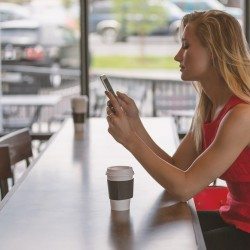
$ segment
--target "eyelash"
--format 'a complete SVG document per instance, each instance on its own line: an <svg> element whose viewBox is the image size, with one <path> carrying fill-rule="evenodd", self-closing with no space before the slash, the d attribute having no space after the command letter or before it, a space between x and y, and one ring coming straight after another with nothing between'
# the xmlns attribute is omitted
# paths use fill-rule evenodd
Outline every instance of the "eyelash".
<svg viewBox="0 0 250 250"><path fill-rule="evenodd" d="M182 49L188 49L189 45L182 45Z"/></svg>

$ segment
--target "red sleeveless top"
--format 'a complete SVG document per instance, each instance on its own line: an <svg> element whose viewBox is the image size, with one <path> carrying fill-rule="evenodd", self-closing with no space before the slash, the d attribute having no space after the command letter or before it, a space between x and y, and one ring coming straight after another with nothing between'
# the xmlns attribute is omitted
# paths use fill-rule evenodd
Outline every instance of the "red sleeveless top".
<svg viewBox="0 0 250 250"><path fill-rule="evenodd" d="M234 162L228 169L220 178L221 179L226 181L229 191L227 198L227 203L219 209L220 214L223 220L228 223L234 225L238 228L246 232L250 233L250 147L246 147L240 154ZM205 122L203 125L203 151L209 146L216 136L217 130L221 121L228 111L238 104L245 103L244 101L235 96L232 96L218 115L214 121L210 122Z"/></svg>

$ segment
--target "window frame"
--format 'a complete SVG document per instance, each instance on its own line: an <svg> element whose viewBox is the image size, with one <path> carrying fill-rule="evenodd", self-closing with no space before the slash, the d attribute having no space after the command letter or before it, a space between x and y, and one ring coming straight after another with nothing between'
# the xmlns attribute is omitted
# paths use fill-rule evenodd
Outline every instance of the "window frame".
<svg viewBox="0 0 250 250"><path fill-rule="evenodd" d="M88 38L88 9L89 11L88 2L91 0L79 0L80 8L80 28L81 26L80 35L80 50L81 56L80 54L81 63L80 65L81 69L81 73L80 84L81 94L89 96L89 59ZM248 15L250 12L250 1L246 0L242 0L241 4L243 11L243 16L244 30L248 44L250 43L250 15Z"/></svg>

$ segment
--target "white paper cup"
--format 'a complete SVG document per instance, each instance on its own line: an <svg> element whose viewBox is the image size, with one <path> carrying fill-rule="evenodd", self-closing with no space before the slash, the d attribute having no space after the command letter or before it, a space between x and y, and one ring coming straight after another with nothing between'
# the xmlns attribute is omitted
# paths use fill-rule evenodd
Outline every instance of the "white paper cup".
<svg viewBox="0 0 250 250"><path fill-rule="evenodd" d="M126 199L124 200L110 200L111 210L118 211L125 211L130 209L130 199Z"/></svg>
<svg viewBox="0 0 250 250"><path fill-rule="evenodd" d="M132 167L128 166L111 166L113 167L108 167L106 173L108 180L114 181L118 181L131 180L133 178L134 172Z"/></svg>
<svg viewBox="0 0 250 250"><path fill-rule="evenodd" d="M86 117L88 102L88 97L86 96L76 96L78 97L74 97L71 99L71 103L72 115L74 123L74 130L76 134L83 134L84 130L84 125Z"/></svg>
<svg viewBox="0 0 250 250"><path fill-rule="evenodd" d="M81 96L78 96L71 98L71 107L73 112L76 113L86 113L87 111L88 101L88 97L85 95Z"/></svg>
<svg viewBox="0 0 250 250"><path fill-rule="evenodd" d="M123 211L131 209L130 208L130 201L133 196L133 178L134 172L132 168L133 167L125 166L116 166L112 167L108 167L106 173L108 182L109 196L110 200L111 210L119 211Z"/></svg>

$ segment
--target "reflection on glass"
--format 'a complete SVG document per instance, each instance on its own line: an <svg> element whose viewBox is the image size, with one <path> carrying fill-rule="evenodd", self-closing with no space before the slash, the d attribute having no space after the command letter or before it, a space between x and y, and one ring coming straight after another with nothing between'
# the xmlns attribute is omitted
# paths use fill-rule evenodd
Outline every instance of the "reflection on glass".
<svg viewBox="0 0 250 250"><path fill-rule="evenodd" d="M1 46L2 80L2 89L3 95L24 95L51 94L56 91L56 95L64 95L64 101L59 103L54 107L43 109L38 120L43 123L50 123L49 129L54 127L53 131L58 128L65 115L64 112L70 111L69 99L73 94L79 94L80 45L79 19L80 9L78 0L66 1L46 1L42 0L20 1L20 4L15 4L7 0L0 3ZM16 118L20 119L27 115L24 111L18 113L14 112L8 107L4 107L3 114L4 121L11 118L11 114L15 113ZM32 129L40 129L37 124L33 124ZM6 125L4 124L4 129L11 129ZM56 114L61 119L54 119ZM33 113L32 108L29 113Z"/></svg>
<svg viewBox="0 0 250 250"><path fill-rule="evenodd" d="M183 84L180 77L179 64L172 59L181 46L179 40L180 36L179 31L182 17L186 14L196 10L201 11L212 9L216 9L225 11L233 15L242 23L242 17L241 0L229 1L207 0L199 1L183 0L153 1L129 0L125 1L117 0L105 0L97 1L89 1L89 47L91 56L90 75L90 114L93 116L105 116L105 97L98 79L99 75L106 74L109 78L114 89L124 92L134 99L139 109L142 116L161 116L172 115L178 110L178 128L180 132L185 134L189 128L191 121L190 114L193 114L196 104L196 93L190 83Z"/></svg>

